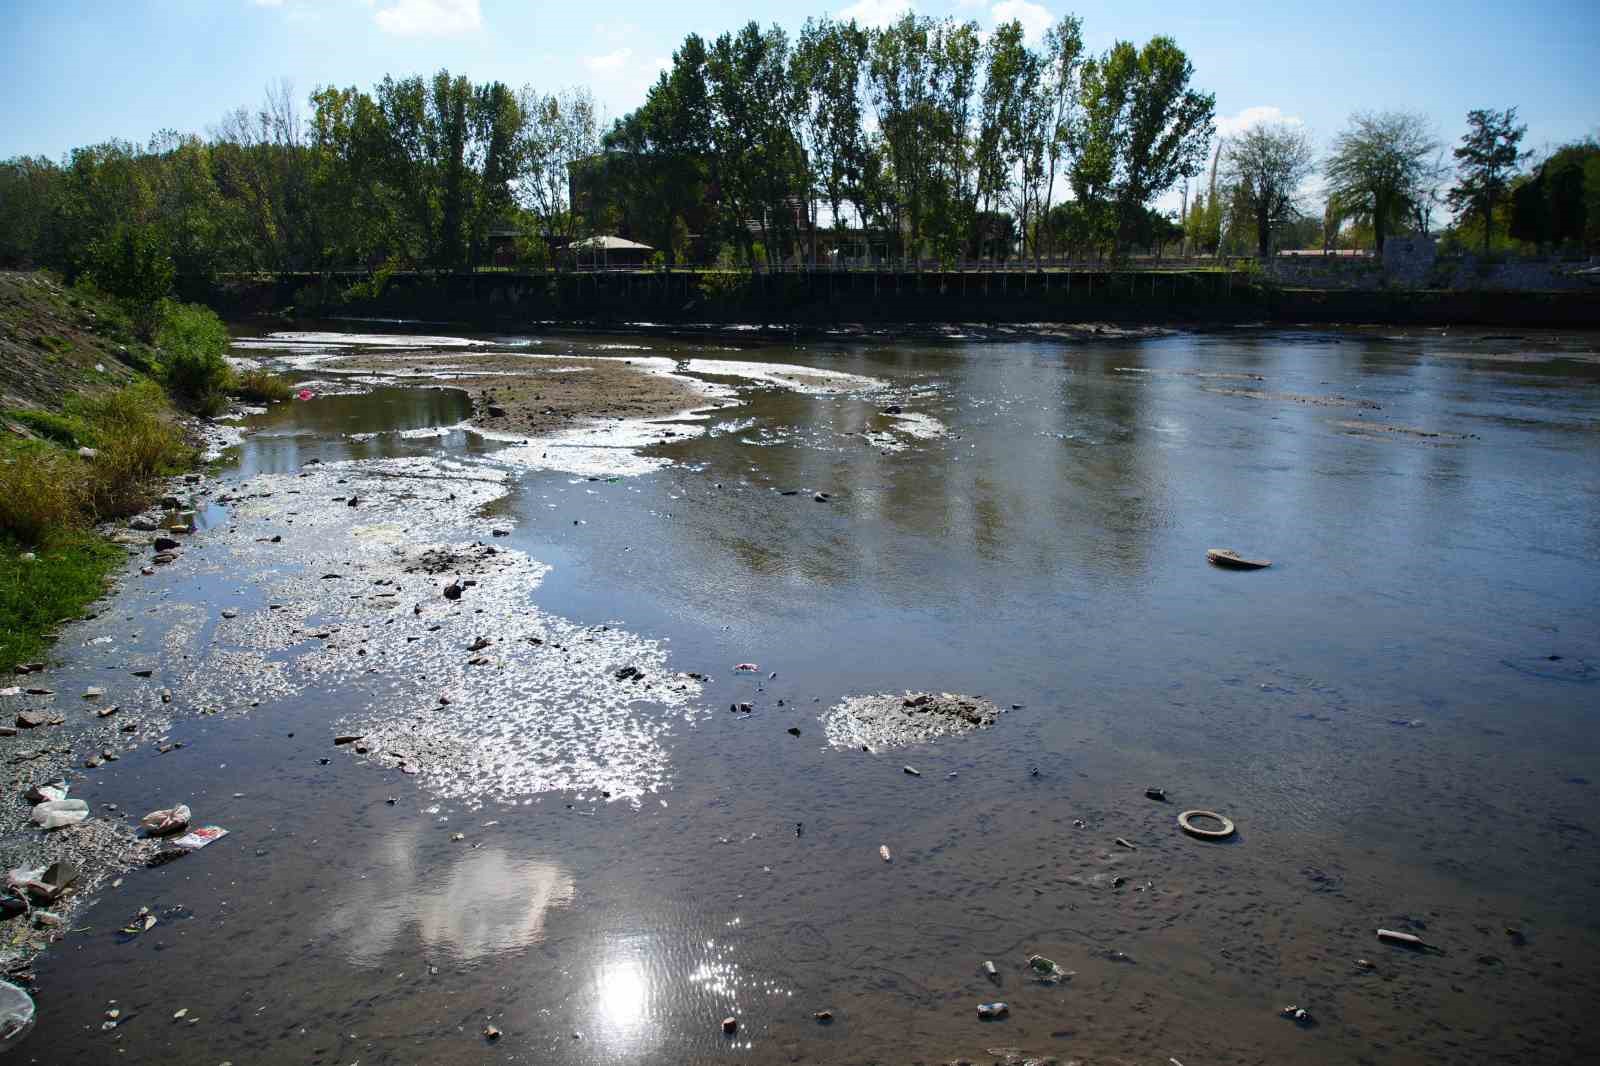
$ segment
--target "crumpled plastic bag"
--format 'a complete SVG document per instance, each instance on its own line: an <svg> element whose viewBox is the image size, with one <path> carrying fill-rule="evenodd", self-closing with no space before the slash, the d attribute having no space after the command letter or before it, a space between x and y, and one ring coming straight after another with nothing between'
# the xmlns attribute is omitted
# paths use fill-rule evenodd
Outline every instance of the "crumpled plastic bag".
<svg viewBox="0 0 1600 1066"><path fill-rule="evenodd" d="M149 835L164 836L184 829L188 826L191 816L190 808L186 805L180 804L167 809L153 811L141 818L141 825Z"/></svg>
<svg viewBox="0 0 1600 1066"><path fill-rule="evenodd" d="M53 830L85 821L90 815L87 803L81 800L63 799L43 802L36 805L31 812L31 820L46 830Z"/></svg>
<svg viewBox="0 0 1600 1066"><path fill-rule="evenodd" d="M34 804L67 799L69 787L63 779L51 782L33 785L25 794L25 799Z"/></svg>

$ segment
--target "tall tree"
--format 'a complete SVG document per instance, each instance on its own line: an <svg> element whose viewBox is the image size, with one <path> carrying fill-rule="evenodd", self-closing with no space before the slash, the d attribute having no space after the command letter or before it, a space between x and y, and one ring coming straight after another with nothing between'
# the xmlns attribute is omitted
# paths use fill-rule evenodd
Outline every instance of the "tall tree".
<svg viewBox="0 0 1600 1066"><path fill-rule="evenodd" d="M808 173L808 196L814 199L819 194L828 203L833 224L839 227L843 202L853 200L860 210L861 184L866 146L862 124L861 78L868 47L868 36L851 20L844 23L826 18L806 21L791 59L791 79L802 94L803 118L802 122ZM813 262L815 258L816 213L813 209Z"/></svg>
<svg viewBox="0 0 1600 1066"><path fill-rule="evenodd" d="M1241 207L1253 220L1259 259L1266 260L1271 254L1273 233L1279 227L1296 219L1300 213L1297 198L1299 189L1312 172L1315 154L1309 137L1303 130L1285 123L1260 123L1248 129L1231 143L1227 151L1228 180L1238 187Z"/></svg>
<svg viewBox="0 0 1600 1066"><path fill-rule="evenodd" d="M1530 154L1518 150L1527 126L1516 124L1516 107L1504 111L1474 110L1468 112L1468 130L1452 153L1457 163L1458 183L1447 192L1446 200L1458 216L1470 214L1480 217L1483 223L1483 254L1489 255L1496 205L1506 199L1510 182Z"/></svg>
<svg viewBox="0 0 1600 1066"><path fill-rule="evenodd" d="M1379 253L1391 232L1428 194L1436 172L1432 160L1439 148L1425 116L1403 112L1352 114L1349 127L1336 137L1324 168L1331 202L1337 204L1336 213L1370 223Z"/></svg>
<svg viewBox="0 0 1600 1066"><path fill-rule="evenodd" d="M1042 51L1038 56L1038 78L1024 117L1023 185L1033 187L1033 208L1049 240L1051 209L1058 175L1066 171L1080 145L1083 120L1082 85L1084 61L1081 18L1068 14L1046 32ZM1035 236L1034 249L1037 263L1041 243Z"/></svg>
<svg viewBox="0 0 1600 1066"><path fill-rule="evenodd" d="M539 95L529 87L522 91L521 108L526 118L521 137L517 191L522 203L532 211L548 246L559 237L569 240L576 236L576 214L570 199L573 169L596 154L598 146L595 103L588 89L576 88L556 94Z"/></svg>

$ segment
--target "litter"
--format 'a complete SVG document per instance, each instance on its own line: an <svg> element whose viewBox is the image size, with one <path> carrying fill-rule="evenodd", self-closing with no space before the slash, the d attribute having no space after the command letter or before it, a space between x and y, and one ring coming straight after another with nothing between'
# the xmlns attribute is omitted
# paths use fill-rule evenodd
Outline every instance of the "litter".
<svg viewBox="0 0 1600 1066"><path fill-rule="evenodd" d="M187 827L191 816L190 808L186 805L180 804L167 809L163 809L150 812L141 819L141 826L150 836L162 836L181 831Z"/></svg>
<svg viewBox="0 0 1600 1066"><path fill-rule="evenodd" d="M302 388L296 393L296 397L302 401L309 401L314 397L314 393L309 389Z"/></svg>
<svg viewBox="0 0 1600 1066"><path fill-rule="evenodd" d="M1119 837L1114 840L1114 843L1130 850L1137 850L1137 846L1124 838Z"/></svg>
<svg viewBox="0 0 1600 1066"><path fill-rule="evenodd" d="M493 1025L487 1025L483 1030L483 1036L488 1040L493 1041L498 1039L501 1035L501 1031Z"/></svg>
<svg viewBox="0 0 1600 1066"><path fill-rule="evenodd" d="M1166 799L1165 789L1152 787L1146 788L1144 792L1145 796L1151 799L1164 802Z"/></svg>
<svg viewBox="0 0 1600 1066"><path fill-rule="evenodd" d="M201 849L223 836L228 835L228 830L220 826L208 825L194 830L172 841L173 846L188 851L192 851Z"/></svg>
<svg viewBox="0 0 1600 1066"><path fill-rule="evenodd" d="M820 1010L813 1013L812 1018L820 1023L830 1023L833 1019L833 1013L829 1010Z"/></svg>
<svg viewBox="0 0 1600 1066"><path fill-rule="evenodd" d="M26 991L8 982L0 981L0 1053L9 1050L21 1042L33 1028L35 1017L34 1002Z"/></svg>
<svg viewBox="0 0 1600 1066"><path fill-rule="evenodd" d="M993 979L997 979L998 975L996 967L992 960L985 960L983 964L983 968L987 976Z"/></svg>
<svg viewBox="0 0 1600 1066"><path fill-rule="evenodd" d="M721 1028L724 1033L731 1035L737 1032L738 1026L738 1022L736 1018L732 1016L728 1016L723 1019L721 1023Z"/></svg>
<svg viewBox="0 0 1600 1066"><path fill-rule="evenodd" d="M903 772L909 775L919 777L921 776L921 772L913 767L907 765L903 767Z"/></svg>
<svg viewBox="0 0 1600 1066"><path fill-rule="evenodd" d="M48 801L37 804L31 812L31 820L46 830L54 830L81 822L90 817L88 804L81 800L64 799L55 801Z"/></svg>
<svg viewBox="0 0 1600 1066"><path fill-rule="evenodd" d="M1207 550L1206 554L1208 562L1219 567L1232 569L1251 570L1266 568L1272 564L1267 560L1246 559L1231 549L1212 548Z"/></svg>
<svg viewBox="0 0 1600 1066"><path fill-rule="evenodd" d="M1027 962L1033 974L1043 982L1053 984L1075 975L1074 971L1064 971L1053 961L1041 955L1034 954L1027 957Z"/></svg>
<svg viewBox="0 0 1600 1066"><path fill-rule="evenodd" d="M1423 948L1428 946L1422 939L1409 933L1379 928L1376 933L1379 939L1411 947Z"/></svg>
<svg viewBox="0 0 1600 1066"><path fill-rule="evenodd" d="M752 663L739 663L733 668L737 672L759 672L759 665Z"/></svg>
<svg viewBox="0 0 1600 1066"><path fill-rule="evenodd" d="M879 850L880 856L884 862L891 862L892 858L890 850L887 845L880 845Z"/></svg>
<svg viewBox="0 0 1600 1066"><path fill-rule="evenodd" d="M993 1019L1006 1016L1009 1012L1008 1003L996 1001L998 1002L980 1003L977 1007L977 1014L980 1019Z"/></svg>
<svg viewBox="0 0 1600 1066"><path fill-rule="evenodd" d="M57 780L32 786L25 794L25 798L31 803L35 804L66 799L70 787L64 779Z"/></svg>
<svg viewBox="0 0 1600 1066"><path fill-rule="evenodd" d="M1177 820L1181 829L1190 835L1202 839L1222 839L1234 835L1235 825L1231 820L1217 813L1206 810L1189 810L1181 813ZM1219 829L1208 829L1194 824L1192 820L1198 817L1211 818L1222 824Z"/></svg>
<svg viewBox="0 0 1600 1066"><path fill-rule="evenodd" d="M1314 1019L1308 1011L1296 1005L1290 1005L1284 1007L1280 1012L1281 1017L1292 1019L1297 1025L1308 1026L1314 1024Z"/></svg>

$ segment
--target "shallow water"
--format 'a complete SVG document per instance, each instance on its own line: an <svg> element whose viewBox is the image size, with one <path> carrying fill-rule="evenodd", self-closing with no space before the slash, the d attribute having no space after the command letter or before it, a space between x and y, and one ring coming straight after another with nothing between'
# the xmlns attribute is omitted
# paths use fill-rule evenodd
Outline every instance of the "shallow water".
<svg viewBox="0 0 1600 1066"><path fill-rule="evenodd" d="M1348 1062L1575 1061L1600 1053L1586 1010L1600 992L1595 784L1600 778L1600 360L1595 337L1516 338L1237 331L1091 343L847 341L743 348L652 336L475 338L560 355L664 357L730 405L660 428L629 426L574 448L484 438L468 429L462 392L345 381L304 359L342 350L329 333L253 340L245 354L336 392L258 415L218 469L202 532L173 567L127 583L110 610L69 634L58 690L91 676L182 751L140 749L76 786L73 795L142 811L182 797L231 836L175 864L131 872L40 965L40 1024L18 1061L250 1062L940 1061L1003 1047L1094 1062ZM830 747L819 717L845 696L906 690L981 693L1008 709L991 729L882 752ZM1240 832L1222 845L1183 837L1174 816L1196 806L1229 814ZM1273 559L1271 570L1240 574L1206 566L1208 546ZM113 933L144 903L171 918L128 944ZM1441 948L1421 955L1379 944L1376 927L1407 929ZM1027 977L1031 951L1077 974L1053 987ZM1010 1018L980 1023L973 1007L1000 998ZM98 1023L111 998L131 1017L109 1033ZM368 754L330 744L334 732L362 733ZM137 662L159 669L147 682L108 672ZM1312 1011L1308 1029L1277 1016L1286 1003ZM450 602L444 584L478 580Z"/></svg>

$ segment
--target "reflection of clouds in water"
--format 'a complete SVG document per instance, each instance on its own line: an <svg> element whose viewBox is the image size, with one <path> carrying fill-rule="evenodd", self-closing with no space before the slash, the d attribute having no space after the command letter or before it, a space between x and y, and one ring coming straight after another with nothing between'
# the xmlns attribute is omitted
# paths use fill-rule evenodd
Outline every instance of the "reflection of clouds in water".
<svg viewBox="0 0 1600 1066"><path fill-rule="evenodd" d="M387 834L371 854L372 873L346 884L343 897L328 913L318 932L342 940L342 954L354 965L377 966L390 951L407 946L401 940L408 934L415 936L423 950L443 952L462 963L519 949L542 940L548 909L570 903L575 891L571 877L556 865L521 858L498 846L465 847L442 875L421 865L415 852L425 828Z"/></svg>

